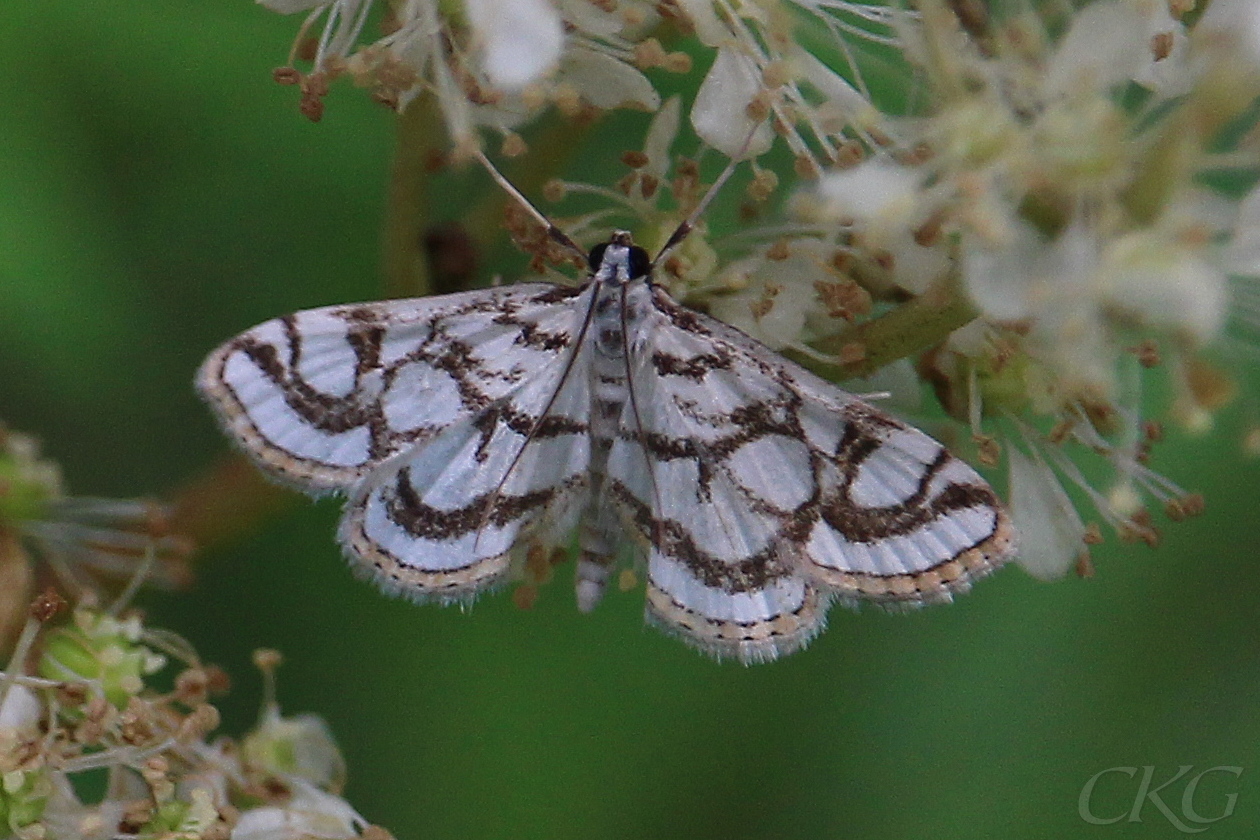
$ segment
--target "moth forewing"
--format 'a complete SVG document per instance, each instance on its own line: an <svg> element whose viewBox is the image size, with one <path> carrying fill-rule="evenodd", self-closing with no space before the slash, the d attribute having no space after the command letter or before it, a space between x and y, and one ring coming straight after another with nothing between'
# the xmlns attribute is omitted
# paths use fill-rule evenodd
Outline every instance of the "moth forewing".
<svg viewBox="0 0 1260 840"><path fill-rule="evenodd" d="M210 354L197 373L196 385L232 437L271 475L306 490L350 489L390 455L415 445L451 424L477 413L507 392L524 369L543 366L567 347L565 304L579 291L549 284L532 283L437 297L330 306L300 312L267 321L224 343ZM512 356L498 359L495 351L505 346L515 347ZM522 332L529 332L527 340L513 343Z"/></svg>

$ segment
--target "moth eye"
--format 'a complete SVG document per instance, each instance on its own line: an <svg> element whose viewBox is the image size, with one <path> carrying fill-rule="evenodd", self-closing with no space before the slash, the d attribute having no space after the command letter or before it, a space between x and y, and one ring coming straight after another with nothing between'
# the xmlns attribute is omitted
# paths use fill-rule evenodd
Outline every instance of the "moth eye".
<svg viewBox="0 0 1260 840"><path fill-rule="evenodd" d="M589 271L594 272L598 271L609 243L602 243L593 247L589 253L588 258Z"/></svg>
<svg viewBox="0 0 1260 840"><path fill-rule="evenodd" d="M650 258L647 252L642 248L638 246L632 246L630 250L629 260L630 276L633 278L646 277L650 272L652 267Z"/></svg>

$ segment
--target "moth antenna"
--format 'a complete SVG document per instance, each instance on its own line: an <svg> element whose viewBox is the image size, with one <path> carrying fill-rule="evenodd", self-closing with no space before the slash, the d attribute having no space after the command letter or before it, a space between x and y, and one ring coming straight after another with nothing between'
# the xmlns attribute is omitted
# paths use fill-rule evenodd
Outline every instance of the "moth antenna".
<svg viewBox="0 0 1260 840"><path fill-rule="evenodd" d="M574 254L585 264L589 255L563 231L559 228L529 201L495 166L481 151L477 149L475 156L501 188L523 208L537 222L545 228L549 237L554 241Z"/></svg>
<svg viewBox="0 0 1260 840"><path fill-rule="evenodd" d="M647 471L657 511L662 511L663 507L653 464L648 454L648 447L632 372L633 367L629 341L630 326L627 314L627 288L624 284L621 288L621 328L623 357L625 364L626 382L630 405L641 449L646 463ZM653 533L652 538L654 544L659 544L659 533ZM654 531L659 531L659 522L654 520L653 525Z"/></svg>
<svg viewBox="0 0 1260 840"><path fill-rule="evenodd" d="M659 263L665 255L682 242L689 234L720 191L733 174L739 164L743 162L752 140L761 123L758 123L746 136L735 156L731 158L722 172L689 215L673 232L653 261L653 266Z"/></svg>

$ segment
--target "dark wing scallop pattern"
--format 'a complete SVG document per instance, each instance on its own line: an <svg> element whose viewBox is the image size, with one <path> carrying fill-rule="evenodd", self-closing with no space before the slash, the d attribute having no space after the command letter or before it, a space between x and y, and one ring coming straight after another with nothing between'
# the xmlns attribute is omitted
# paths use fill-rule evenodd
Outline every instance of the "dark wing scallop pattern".
<svg viewBox="0 0 1260 840"><path fill-rule="evenodd" d="M681 306L659 289L651 289L650 315L644 322L632 374L640 410L623 414L620 435L609 460L610 498L648 547L648 619L708 652L747 661L769 659L800 648L821 630L831 598L911 604L945 600L1005 561L1013 551L1014 533L1007 514L983 478L929 436L880 412L777 355L731 327Z"/></svg>
<svg viewBox="0 0 1260 840"><path fill-rule="evenodd" d="M353 563L388 589L416 599L465 600L508 576L512 549L527 543L562 544L579 522L613 508L647 554L647 619L708 653L746 662L768 660L800 648L822 629L831 600L914 604L947 599L1010 557L1015 537L1007 514L983 479L929 436L881 413L720 322L680 306L658 287L637 280L621 289L627 358L624 377L599 376L609 362L592 363L604 346L586 334L600 285L592 281L580 290L534 283L433 298L326 307L267 321L221 346L203 363L197 383L227 429L271 475L311 492L341 491L349 497L339 534ZM621 412L614 430L590 427L594 404ZM592 441L599 443L598 468L592 462Z"/></svg>

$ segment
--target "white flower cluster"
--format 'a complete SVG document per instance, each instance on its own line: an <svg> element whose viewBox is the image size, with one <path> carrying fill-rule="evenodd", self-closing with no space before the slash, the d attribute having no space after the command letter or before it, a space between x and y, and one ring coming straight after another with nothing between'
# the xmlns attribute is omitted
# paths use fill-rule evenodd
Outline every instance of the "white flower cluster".
<svg viewBox="0 0 1260 840"><path fill-rule="evenodd" d="M655 111L661 98L642 71L654 67L685 71L691 64L685 53L667 54L658 41L643 35L660 21L654 4L640 0L595 3L584 0L464 0L460 3L416 0L391 4L379 26L384 34L371 44L360 44L372 12L373 0L261 0L265 6L282 13L309 12L292 58L309 57L312 70L305 75L290 67L277 72L279 80L302 85L304 114L318 120L330 79L347 73L384 103L399 109L424 92L433 95L457 144L475 143L474 131L481 126L508 133L552 102L572 115L587 107L606 109L628 106ZM312 44L303 37L323 19L322 33Z"/></svg>
<svg viewBox="0 0 1260 840"><path fill-rule="evenodd" d="M188 541L169 532L167 508L149 501L70 496L64 490L58 465L42 457L37 440L29 435L8 429L0 422L0 582L0 639L16 633L33 595L38 568L50 570L63 589L77 597L109 583L119 584L135 577L137 566L144 562L146 582L173 589L191 576L186 561L193 547Z"/></svg>
<svg viewBox="0 0 1260 840"><path fill-rule="evenodd" d="M339 795L346 768L325 723L313 716L282 717L274 699L274 676L279 654L262 651L255 658L266 679L267 697L258 725L239 742L209 738L220 718L210 698L227 690L227 675L201 661L190 644L172 633L147 626L124 606L142 582L175 583L189 574L182 563L191 548L185 540L168 533L162 509L154 504L65 496L57 465L41 457L34 438L0 427L0 646L12 652L0 679L0 838L19 840L89 840L130 837L176 840L332 840L361 837L388 840L388 832L368 824ZM67 603L52 587L33 597L36 560L55 574L39 576L54 582L78 602L69 622L61 619ZM103 798L83 802L72 780L92 772L107 780ZM108 578L129 578L108 609L99 607ZM171 690L159 690L154 683L173 683Z"/></svg>
<svg viewBox="0 0 1260 840"><path fill-rule="evenodd" d="M846 154L839 136L845 127L867 137L866 119L878 116L866 97L851 42L894 43L891 24L896 12L881 5L839 0L741 0L674 0L665 3L642 0L411 0L390 4L378 25L383 35L367 45L364 36L373 12L373 0L258 0L280 13L308 12L288 65L277 72L279 81L302 85L302 110L310 119L320 119L330 80L347 73L384 103L400 110L421 93L433 94L457 146L476 142L475 130L483 126L507 135L552 102L569 114L627 106L655 112L662 100L654 82L644 71L690 72L693 63L687 51L667 51L651 32L693 33L701 44L715 51L692 107L691 122L704 142L730 156L758 155L770 148L773 124L806 167L815 159L810 144L829 160ZM857 78L856 86L793 40L792 31L804 24L831 35ZM311 70L303 74L291 65L296 59L308 59ZM323 20L322 31L316 39L306 37Z"/></svg>
<svg viewBox="0 0 1260 840"><path fill-rule="evenodd" d="M1144 368L1162 366L1179 397L1173 416L1189 428L1204 428L1230 388L1198 354L1227 325L1233 274L1258 275L1256 194L1241 200L1211 186L1212 176L1230 169L1258 170L1260 154L1251 108L1260 90L1254 3L1214 3L1191 30L1175 15L1193 5L1154 0L1095 0L1048 20L1018 3L968 6L924 0L917 16L897 20L906 57L918 66L926 100L923 117L888 120L898 144L883 144L853 167L827 173L808 197L809 218L836 223L888 272L885 279L914 297L954 284L980 315L926 359L925 373L952 412L973 424L983 456L996 457L997 445L980 433L981 415L995 415L1007 445L1012 513L1023 536L1020 562L1039 577L1057 577L1073 565L1088 570L1086 546L1102 536L1077 513L1063 479L1123 538L1155 543L1159 535L1143 505L1152 498L1174 519L1196 512L1202 503L1144 465L1162 430L1150 417ZM1105 491L1075 463L1098 454L1110 469Z"/></svg>
<svg viewBox="0 0 1260 840"><path fill-rule="evenodd" d="M168 632L144 626L135 615L116 615L92 607L79 607L68 624L55 620L65 603L50 591L35 601L8 668L0 676L0 836L23 840L107 840L121 836L174 840L389 840L389 833L366 822L338 793L344 781L345 766L325 724L314 716L282 717L274 701L272 671L279 657L262 650L255 658L267 677L268 698L257 726L240 741L210 737L220 717L209 698L226 690L226 676L200 661L187 642ZM88 803L81 799L73 780L87 773L105 774L105 795ZM182 665L170 692L157 691L150 682L173 661Z"/></svg>

